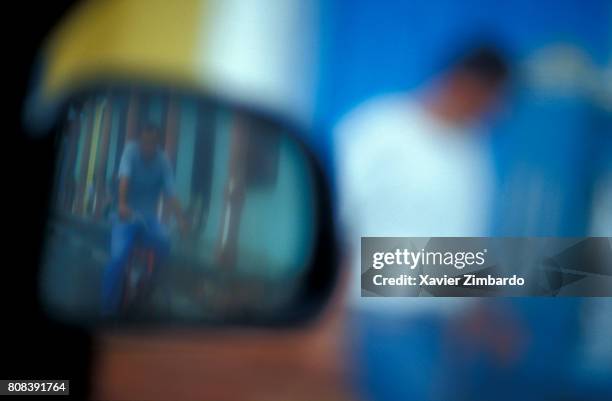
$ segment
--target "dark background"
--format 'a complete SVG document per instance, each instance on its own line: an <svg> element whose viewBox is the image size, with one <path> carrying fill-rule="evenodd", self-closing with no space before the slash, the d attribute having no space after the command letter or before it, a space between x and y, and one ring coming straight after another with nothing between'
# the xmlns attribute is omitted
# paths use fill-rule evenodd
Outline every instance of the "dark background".
<svg viewBox="0 0 612 401"><path fill-rule="evenodd" d="M90 356L91 342L86 333L51 322L43 317L38 305L37 270L42 234L44 226L53 161L53 135L38 139L27 136L22 123L22 109L29 86L30 80L41 43L54 25L74 1L54 0L50 2L11 2L3 12L3 25L5 44L2 58L5 93L3 111L4 133L8 139L2 148L3 175L8 179L3 189L5 203L3 210L4 229L2 275L2 295L3 303L1 367L3 379L71 379L70 393L73 399L86 399L89 379L88 363Z"/></svg>

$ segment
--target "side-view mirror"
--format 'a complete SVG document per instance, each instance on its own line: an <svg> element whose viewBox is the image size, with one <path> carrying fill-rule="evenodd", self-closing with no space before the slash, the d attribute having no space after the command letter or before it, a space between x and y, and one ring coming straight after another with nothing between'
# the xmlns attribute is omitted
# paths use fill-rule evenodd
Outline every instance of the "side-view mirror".
<svg viewBox="0 0 612 401"><path fill-rule="evenodd" d="M337 270L334 231L328 186L317 160L303 142L297 128L284 121L243 106L188 91L153 86L115 83L95 85L68 98L56 125L57 161L40 272L41 304L49 314L61 320L88 326L150 324L161 327L193 324L274 325L299 322L315 315L324 305L333 288Z"/></svg>

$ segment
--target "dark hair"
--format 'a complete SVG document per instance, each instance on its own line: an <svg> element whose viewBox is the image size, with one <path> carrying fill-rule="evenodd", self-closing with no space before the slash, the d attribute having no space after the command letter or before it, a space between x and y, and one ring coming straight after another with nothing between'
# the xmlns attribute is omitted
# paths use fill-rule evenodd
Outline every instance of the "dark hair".
<svg viewBox="0 0 612 401"><path fill-rule="evenodd" d="M502 84L509 79L511 67L506 54L498 47L488 44L473 46L456 58L450 69L451 71L468 73L492 85Z"/></svg>
<svg viewBox="0 0 612 401"><path fill-rule="evenodd" d="M159 138L161 137L162 132L161 128L158 125L150 123L144 123L140 128L140 135L141 135L145 132L153 133L154 134Z"/></svg>

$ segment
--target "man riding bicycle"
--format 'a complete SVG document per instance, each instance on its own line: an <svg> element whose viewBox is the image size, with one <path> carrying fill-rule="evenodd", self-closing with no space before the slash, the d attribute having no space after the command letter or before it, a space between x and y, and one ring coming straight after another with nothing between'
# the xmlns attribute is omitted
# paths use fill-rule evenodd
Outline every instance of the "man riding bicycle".
<svg viewBox="0 0 612 401"><path fill-rule="evenodd" d="M129 259L136 246L142 246L152 250L158 261L168 256L170 246L169 235L157 216L159 199L163 195L165 202L176 218L180 228L183 233L187 224L175 192L173 175L170 161L160 146L162 136L159 127L148 125L141 129L138 140L127 143L121 157L118 174L118 211L111 217L112 223L110 260L104 271L102 283L102 314L108 316L116 315L119 310L124 283L125 270Z"/></svg>

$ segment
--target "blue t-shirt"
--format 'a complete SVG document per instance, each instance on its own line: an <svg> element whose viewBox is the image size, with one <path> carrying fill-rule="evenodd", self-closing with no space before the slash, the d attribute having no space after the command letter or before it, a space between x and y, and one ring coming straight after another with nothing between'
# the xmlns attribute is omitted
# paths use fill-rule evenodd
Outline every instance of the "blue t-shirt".
<svg viewBox="0 0 612 401"><path fill-rule="evenodd" d="M118 174L119 179L128 177L129 181L127 196L128 206L135 212L140 214L144 217L150 218L156 215L159 198L163 194L169 197L173 197L175 193L172 170L169 160L163 151L158 150L155 156L149 160L145 160L142 156L137 142L129 142L125 148L120 162Z"/></svg>

